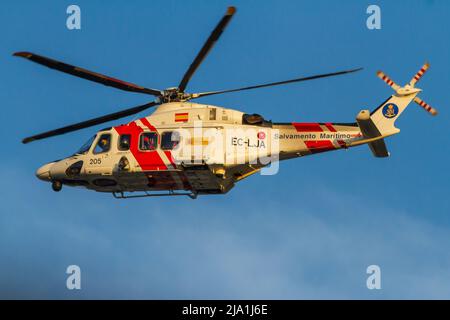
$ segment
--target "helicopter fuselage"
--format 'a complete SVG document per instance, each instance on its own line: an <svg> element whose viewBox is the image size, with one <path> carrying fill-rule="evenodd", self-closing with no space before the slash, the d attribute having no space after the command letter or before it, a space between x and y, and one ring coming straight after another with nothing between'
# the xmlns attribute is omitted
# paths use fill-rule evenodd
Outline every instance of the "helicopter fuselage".
<svg viewBox="0 0 450 320"><path fill-rule="evenodd" d="M348 141L360 140L361 134L359 127L355 124L311 123L273 123L264 119L258 115L249 115L240 111L215 106L184 102L161 104L152 115L128 123L99 131L81 151L67 158L43 166L36 173L40 179L53 182L57 192L63 184L71 186L82 186L99 192L110 192L120 195L130 192L177 191L184 191L190 194L220 194L228 192L236 182L264 168L274 167L279 161L322 152L346 148Z"/></svg>

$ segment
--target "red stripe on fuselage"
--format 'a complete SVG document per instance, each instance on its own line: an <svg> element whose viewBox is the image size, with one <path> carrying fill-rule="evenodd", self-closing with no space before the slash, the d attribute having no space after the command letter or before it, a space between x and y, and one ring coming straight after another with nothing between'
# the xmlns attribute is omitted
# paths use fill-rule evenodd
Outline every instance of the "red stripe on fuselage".
<svg viewBox="0 0 450 320"><path fill-rule="evenodd" d="M180 179L183 186L184 190L192 190L192 186L190 184L188 179L184 173L175 171L175 172L170 170L170 175L164 177L164 182L167 190L172 189L178 189L179 186L175 179L173 175L178 175L179 180ZM170 162L174 169L177 167L173 157L171 151L165 150L164 153ZM141 118L140 121L147 127L152 131L157 132L156 128L152 125L150 123L147 118ZM151 183L155 183L155 187L161 188L163 184L149 178L149 187ZM159 155L158 156L166 171L167 167Z"/></svg>
<svg viewBox="0 0 450 320"><path fill-rule="evenodd" d="M326 151L335 150L336 148L331 140L305 140L305 144L309 150L313 153L318 153ZM298 132L322 132L324 131L319 123L292 123L295 128ZM324 123L323 125L331 132L338 132L331 123ZM346 144L341 140L336 140L341 148Z"/></svg>
<svg viewBox="0 0 450 320"><path fill-rule="evenodd" d="M176 165L173 157L171 152L167 150L164 151L164 152L166 156L170 162L173 167L176 168Z"/></svg>
<svg viewBox="0 0 450 320"><path fill-rule="evenodd" d="M131 140L130 151L135 158L138 163L143 171L162 170L167 170L167 166L163 162L161 158L156 150L152 151L142 151L138 149L139 137L144 130L134 122L132 122L127 125L122 125L113 128L118 132L119 135L126 134L131 134ZM154 129L151 131L155 131L153 126L149 125L148 120L149 127Z"/></svg>
<svg viewBox="0 0 450 320"><path fill-rule="evenodd" d="M158 150L154 150L154 151L143 152L145 153L149 153L150 161L152 163L156 165L159 169L156 170L167 170L167 167L160 155L159 156ZM157 132L156 128L152 125L150 123L146 117L139 119L143 125L144 125L153 132ZM159 136L158 141L160 138Z"/></svg>
<svg viewBox="0 0 450 320"><path fill-rule="evenodd" d="M328 129L328 130L332 132L336 132L338 131L334 128L332 123L325 123L325 125ZM340 147L344 147L346 145L344 141L338 139L337 142L338 143Z"/></svg>
<svg viewBox="0 0 450 320"><path fill-rule="evenodd" d="M333 132L337 132L335 128L332 126L332 123L325 123L325 125L329 131Z"/></svg>
<svg viewBox="0 0 450 320"><path fill-rule="evenodd" d="M329 140L320 140L318 141L305 141L305 143L309 150L313 153L318 153L331 150L334 150L335 148L331 141Z"/></svg>
<svg viewBox="0 0 450 320"><path fill-rule="evenodd" d="M292 124L298 132L323 132L322 128L321 128L319 123L292 123Z"/></svg>
<svg viewBox="0 0 450 320"><path fill-rule="evenodd" d="M155 127L152 125L150 123L147 119L147 118L144 117L144 118L139 119L144 125L152 131L156 132L157 131Z"/></svg>

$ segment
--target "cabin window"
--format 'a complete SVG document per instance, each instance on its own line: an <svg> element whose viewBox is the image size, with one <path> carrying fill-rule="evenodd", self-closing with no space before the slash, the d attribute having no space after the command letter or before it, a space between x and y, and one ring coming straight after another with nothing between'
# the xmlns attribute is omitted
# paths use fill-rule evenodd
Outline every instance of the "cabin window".
<svg viewBox="0 0 450 320"><path fill-rule="evenodd" d="M161 149L166 150L171 150L175 149L178 145L180 141L180 136L179 132L173 131L170 131L162 133L161 140Z"/></svg>
<svg viewBox="0 0 450 320"><path fill-rule="evenodd" d="M139 149L143 151L149 151L156 150L158 142L158 136L156 132L147 132L141 134L139 142Z"/></svg>
<svg viewBox="0 0 450 320"><path fill-rule="evenodd" d="M216 108L211 108L209 114L209 120L216 120Z"/></svg>
<svg viewBox="0 0 450 320"><path fill-rule="evenodd" d="M110 150L111 142L111 135L109 134L102 134L98 140L93 152L95 154L103 153L108 151Z"/></svg>
<svg viewBox="0 0 450 320"><path fill-rule="evenodd" d="M124 135L120 135L119 139L118 148L120 151L126 151L130 149L131 141L131 135L129 134L122 134Z"/></svg>

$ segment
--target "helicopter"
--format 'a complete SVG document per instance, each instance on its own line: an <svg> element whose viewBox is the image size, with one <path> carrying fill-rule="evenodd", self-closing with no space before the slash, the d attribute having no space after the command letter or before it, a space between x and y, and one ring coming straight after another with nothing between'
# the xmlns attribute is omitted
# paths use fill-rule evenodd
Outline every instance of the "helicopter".
<svg viewBox="0 0 450 320"><path fill-rule="evenodd" d="M191 93L186 91L189 81L218 40L236 12L236 7L228 7L226 12L212 32L185 73L178 86L160 90L141 86L29 52L17 52L13 55L74 76L121 90L154 96L155 100L148 103L27 137L22 140L24 144L75 131L137 114L153 107L155 111L151 114L130 122L103 129L94 134L79 150L69 157L45 164L36 171L37 178L50 183L54 191L60 191L64 185L83 187L94 191L111 193L114 197L122 199L144 197L185 195L194 199L199 195L224 194L233 188L236 183L256 173L276 167L280 161L367 144L375 157L388 157L389 153L384 139L401 131L393 125L412 100L432 115L436 115L437 111L417 96L422 90L415 86L428 69L430 64L425 63L408 84L401 86L380 70L377 75L393 89L394 93L372 111L362 110L356 115L356 121L345 123L328 123L273 122L258 114L249 114L236 110L212 105L193 103L194 99L215 95L257 89L355 73L363 68L358 68L226 90Z"/></svg>

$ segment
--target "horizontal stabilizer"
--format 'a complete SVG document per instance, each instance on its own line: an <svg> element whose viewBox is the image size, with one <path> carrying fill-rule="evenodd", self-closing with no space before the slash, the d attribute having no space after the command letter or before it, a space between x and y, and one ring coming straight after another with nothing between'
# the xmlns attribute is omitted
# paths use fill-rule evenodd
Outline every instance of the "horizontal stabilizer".
<svg viewBox="0 0 450 320"><path fill-rule="evenodd" d="M389 155L385 142L380 132L372 120L370 116L370 110L363 110L357 115L356 120L358 125L365 140L366 139L370 139L374 141L368 142L368 144L372 152L375 157L388 157Z"/></svg>
<svg viewBox="0 0 450 320"><path fill-rule="evenodd" d="M388 157L389 155L384 139L380 139L369 143L368 144L372 152L375 157Z"/></svg>

